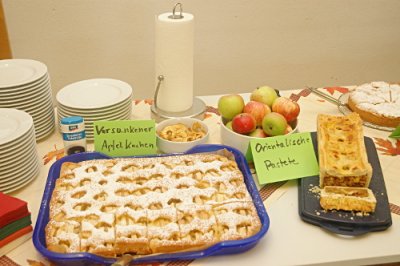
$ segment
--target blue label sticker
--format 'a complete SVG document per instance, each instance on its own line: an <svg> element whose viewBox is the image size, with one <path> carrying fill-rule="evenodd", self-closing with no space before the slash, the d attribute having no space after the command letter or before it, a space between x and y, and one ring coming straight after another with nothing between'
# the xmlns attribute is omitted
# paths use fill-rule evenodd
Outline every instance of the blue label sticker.
<svg viewBox="0 0 400 266"><path fill-rule="evenodd" d="M63 140L66 141L74 141L84 139L86 137L85 132L86 131L80 131L82 132L68 133L63 133Z"/></svg>

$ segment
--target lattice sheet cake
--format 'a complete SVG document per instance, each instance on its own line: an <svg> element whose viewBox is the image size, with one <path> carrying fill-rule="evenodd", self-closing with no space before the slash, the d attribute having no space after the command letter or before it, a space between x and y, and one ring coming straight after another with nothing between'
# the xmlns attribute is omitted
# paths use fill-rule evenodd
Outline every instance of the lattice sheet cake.
<svg viewBox="0 0 400 266"><path fill-rule="evenodd" d="M261 223L250 195L244 182L243 176L235 161L218 154L205 153L199 154L150 158L134 158L84 161L79 163L63 163L60 176L57 180L50 203L49 222L46 227L46 242L49 250L65 253L80 252L87 252L105 256L118 256L126 253L137 254L150 254L203 249L220 241L243 239L255 234L261 229Z"/></svg>

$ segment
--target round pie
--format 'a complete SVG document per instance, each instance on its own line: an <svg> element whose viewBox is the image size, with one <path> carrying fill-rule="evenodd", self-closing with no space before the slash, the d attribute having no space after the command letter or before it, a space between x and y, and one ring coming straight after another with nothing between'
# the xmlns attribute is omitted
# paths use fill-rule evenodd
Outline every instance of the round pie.
<svg viewBox="0 0 400 266"><path fill-rule="evenodd" d="M363 120L380 126L391 127L397 127L400 123L400 84L390 84L382 81L380 82L373 82L360 85L350 92L348 103L349 108L354 112L358 113Z"/></svg>

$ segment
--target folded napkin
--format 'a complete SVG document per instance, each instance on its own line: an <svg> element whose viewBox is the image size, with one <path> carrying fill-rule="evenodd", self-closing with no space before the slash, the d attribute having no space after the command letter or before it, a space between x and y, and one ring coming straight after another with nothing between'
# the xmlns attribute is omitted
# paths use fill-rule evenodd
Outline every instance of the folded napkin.
<svg viewBox="0 0 400 266"><path fill-rule="evenodd" d="M0 229L0 240L1 240L12 234L17 231L29 225L31 225L31 216L29 213L28 215L18 220L8 224Z"/></svg>
<svg viewBox="0 0 400 266"><path fill-rule="evenodd" d="M21 200L4 194L0 192L0 228L2 228L8 224L9 224L22 218L27 216L29 213L26 202Z"/></svg>
<svg viewBox="0 0 400 266"><path fill-rule="evenodd" d="M11 242L26 234L30 233L33 229L31 225L29 225L17 231L12 234L1 240L0 241L0 248L1 248Z"/></svg>
<svg viewBox="0 0 400 266"><path fill-rule="evenodd" d="M2 240L0 240L0 257L4 255L13 249L19 246L32 237L32 227L33 226L29 225ZM0 265L3 265L1 259L0 261Z"/></svg>

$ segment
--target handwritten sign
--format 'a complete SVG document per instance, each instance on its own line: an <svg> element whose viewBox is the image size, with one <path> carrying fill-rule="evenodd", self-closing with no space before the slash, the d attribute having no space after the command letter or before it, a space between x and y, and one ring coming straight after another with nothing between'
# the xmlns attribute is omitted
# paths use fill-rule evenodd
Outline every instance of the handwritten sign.
<svg viewBox="0 0 400 266"><path fill-rule="evenodd" d="M156 145L155 120L121 120L119 121L96 121L93 123L95 151L101 152L111 156L127 156L140 155L155 154L157 149Z"/></svg>
<svg viewBox="0 0 400 266"><path fill-rule="evenodd" d="M306 132L307 133L300 133L261 139L254 139L250 141L250 147L259 182L261 184L271 183L279 181L288 180L304 177L316 175L319 173L319 169L318 164L314 150L310 133Z"/></svg>

